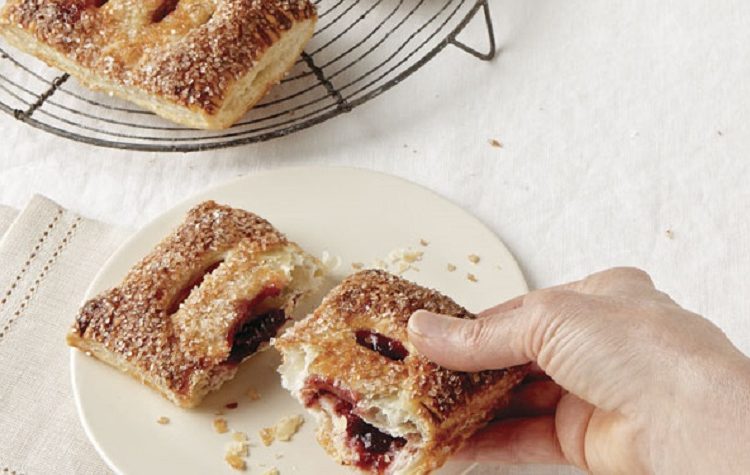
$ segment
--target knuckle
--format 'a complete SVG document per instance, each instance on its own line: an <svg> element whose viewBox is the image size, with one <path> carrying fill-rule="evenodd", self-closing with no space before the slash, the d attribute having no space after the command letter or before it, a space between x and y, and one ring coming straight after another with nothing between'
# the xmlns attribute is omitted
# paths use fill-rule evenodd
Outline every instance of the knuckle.
<svg viewBox="0 0 750 475"><path fill-rule="evenodd" d="M641 269L634 267L616 267L590 275L582 281L582 291L595 294L601 293L606 294L616 289L629 288L636 288L640 289L647 288L653 288L653 282L648 273Z"/></svg>
<svg viewBox="0 0 750 475"><path fill-rule="evenodd" d="M574 299L576 294L570 291L556 290L539 290L531 292L527 295L524 301L524 306L532 309L534 314L544 314L548 315L557 313L559 309L567 305Z"/></svg>
<svg viewBox="0 0 750 475"><path fill-rule="evenodd" d="M644 270L637 267L618 267L614 269L621 274L623 278L628 278L634 280L651 283L652 280L649 274Z"/></svg>
<svg viewBox="0 0 750 475"><path fill-rule="evenodd" d="M656 290L654 295L656 299L661 301L671 306L675 306L679 307L679 306L670 295L662 291Z"/></svg>
<svg viewBox="0 0 750 475"><path fill-rule="evenodd" d="M652 282L651 278L648 273L641 269L636 267L616 267L602 273L603 274L612 279L621 280L626 280L651 284Z"/></svg>

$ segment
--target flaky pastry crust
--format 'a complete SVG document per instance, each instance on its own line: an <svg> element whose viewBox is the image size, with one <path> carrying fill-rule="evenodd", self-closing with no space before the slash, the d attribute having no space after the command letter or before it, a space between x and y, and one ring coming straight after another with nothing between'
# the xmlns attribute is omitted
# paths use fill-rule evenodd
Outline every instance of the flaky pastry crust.
<svg viewBox="0 0 750 475"><path fill-rule="evenodd" d="M456 372L437 366L419 354L408 340L407 322L413 312L420 309L461 318L476 318L472 314L442 294L382 271L366 270L351 276L330 292L315 312L288 330L272 344L283 353L284 363L280 369L283 385L318 417L320 424L317 436L320 443L338 462L372 473L427 473L439 467L474 433L486 424L507 401L508 392L525 376L525 367L474 373ZM369 446L381 454L374 458L366 453ZM384 437L366 426L376 428Z"/></svg>
<svg viewBox="0 0 750 475"><path fill-rule="evenodd" d="M190 209L184 222L149 254L131 269L120 284L85 303L67 337L68 343L129 374L157 390L176 404L185 407L197 406L206 394L234 376L239 363L266 345L284 324L299 298L313 290L323 271L320 263L286 238L267 221L251 213L208 201Z"/></svg>
<svg viewBox="0 0 750 475"><path fill-rule="evenodd" d="M309 0L9 0L0 13L0 34L15 46L76 77L88 87L118 95L173 121L197 128L215 129L229 127L262 98L268 88L277 82L294 63L312 34L317 18L315 8Z"/></svg>

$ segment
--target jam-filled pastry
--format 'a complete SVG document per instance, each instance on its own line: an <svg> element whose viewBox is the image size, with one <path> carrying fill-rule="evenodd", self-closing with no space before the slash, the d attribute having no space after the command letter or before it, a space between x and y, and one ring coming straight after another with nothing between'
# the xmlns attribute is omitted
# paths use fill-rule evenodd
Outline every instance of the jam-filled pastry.
<svg viewBox="0 0 750 475"><path fill-rule="evenodd" d="M337 462L371 473L401 474L427 473L439 467L473 434L487 423L507 402L509 391L525 376L525 367L474 373L455 372L440 367L418 354L408 339L407 322L412 312L421 309L462 318L476 317L444 295L382 271L368 270L354 274L330 292L316 311L287 330L273 345L284 355L280 370L283 385L317 417L319 425L317 435L318 441Z"/></svg>
<svg viewBox="0 0 750 475"><path fill-rule="evenodd" d="M234 376L240 363L268 345L269 341L282 329L299 299L315 289L323 274L322 264L284 236L265 220L249 212L224 206L208 201L190 209L184 222L129 271L121 283L84 304L67 338L69 344L125 372L162 393L169 400L182 407L195 407L207 393L216 389Z"/></svg>
<svg viewBox="0 0 750 475"><path fill-rule="evenodd" d="M133 102L169 120L195 128L218 129L229 127L243 116L293 66L313 32L317 18L315 7L309 0L8 0L0 13L0 34L11 44L70 74L92 89L103 91Z"/></svg>

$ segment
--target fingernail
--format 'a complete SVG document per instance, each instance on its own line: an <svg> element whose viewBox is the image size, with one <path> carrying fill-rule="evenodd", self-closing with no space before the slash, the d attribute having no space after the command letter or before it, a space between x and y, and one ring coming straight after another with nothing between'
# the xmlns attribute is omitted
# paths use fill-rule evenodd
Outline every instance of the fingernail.
<svg viewBox="0 0 750 475"><path fill-rule="evenodd" d="M452 325L454 318L443 315L437 314L424 310L418 310L410 318L408 324L408 328L410 332L418 336L426 338L439 338L447 335L451 333L450 328Z"/></svg>

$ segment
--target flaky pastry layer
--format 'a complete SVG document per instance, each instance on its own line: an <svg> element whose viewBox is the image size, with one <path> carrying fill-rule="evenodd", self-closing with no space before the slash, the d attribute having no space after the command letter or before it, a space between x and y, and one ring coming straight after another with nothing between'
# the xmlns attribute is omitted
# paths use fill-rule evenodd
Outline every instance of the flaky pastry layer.
<svg viewBox="0 0 750 475"><path fill-rule="evenodd" d="M444 295L382 271L368 270L352 275L330 292L318 309L311 315L296 324L273 343L283 354L282 384L319 419L318 440L331 456L341 463L372 473L427 473L439 467L473 434L482 427L506 404L509 392L525 376L525 367L475 373L456 372L439 367L419 354L408 340L407 323L413 311L423 309L460 318L476 317Z"/></svg>
<svg viewBox="0 0 750 475"><path fill-rule="evenodd" d="M196 128L217 129L229 127L250 109L294 64L313 32L317 18L314 6L306 0L9 0L0 13L0 34L15 46L76 77L86 86L122 97L173 121Z"/></svg>
<svg viewBox="0 0 750 475"><path fill-rule="evenodd" d="M160 392L177 405L190 408L200 403L204 396L235 375L238 364L267 345L268 341L283 327L298 300L316 287L322 274L322 267L318 260L304 252L265 220L248 212L208 201L190 210L184 222L131 270L120 284L85 303L68 336L68 343L129 374Z"/></svg>

